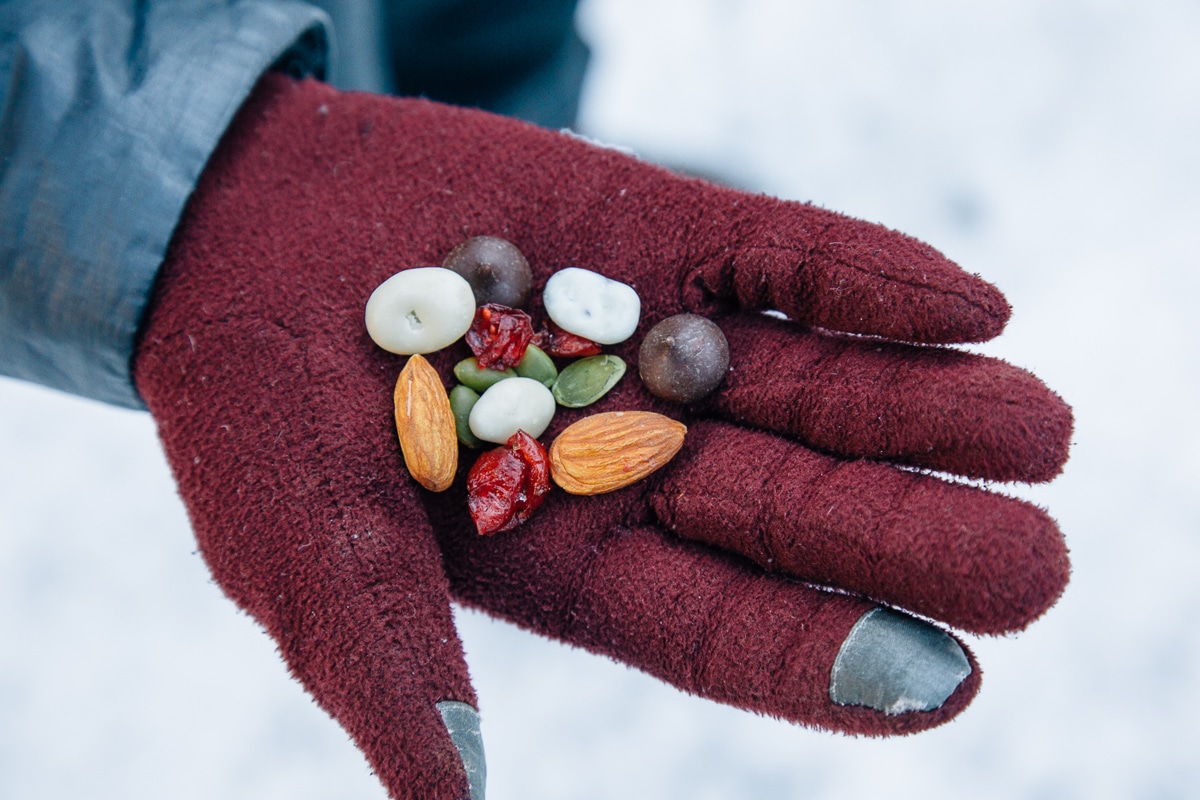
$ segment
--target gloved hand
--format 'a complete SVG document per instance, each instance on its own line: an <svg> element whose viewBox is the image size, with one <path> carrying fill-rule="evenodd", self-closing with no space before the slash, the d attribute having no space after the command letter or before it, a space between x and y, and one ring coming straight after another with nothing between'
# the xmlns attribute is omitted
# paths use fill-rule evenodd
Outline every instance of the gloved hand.
<svg viewBox="0 0 1200 800"><path fill-rule="evenodd" d="M1055 602L1069 578L1065 545L1052 519L1029 504L885 462L991 480L1048 481L1066 460L1072 418L1065 404L1027 372L974 354L883 341L942 343L984 340L1001 332L1009 310L998 291L913 239L813 207L745 194L687 179L570 137L490 115L419 101L340 93L323 85L268 76L245 105L209 164L180 224L145 319L134 364L137 385L156 421L205 559L223 590L268 630L296 677L357 742L394 798L482 798L474 718L477 705L449 610L452 597L536 631L628 663L692 693L808 725L868 734L905 733L937 725L963 710L978 689L979 673L970 654L941 629L875 605L892 604L971 632L1020 630ZM730 339L732 371L716 395L688 408L655 399L631 371L596 407L559 413L543 441L586 412L643 408L674 416L691 428L675 461L640 483L607 495L575 498L556 489L526 525L480 538L467 516L464 477L474 457L465 450L455 486L438 495L419 488L404 468L392 420L392 389L404 359L378 349L364 332L363 307L374 286L403 268L439 263L457 242L480 233L501 236L519 245L533 265L535 297L553 270L574 264L634 285L644 304L638 334L611 350L636 365L637 344L654 322L685 309L710 316ZM467 349L460 343L430 358L445 380ZM760 309L782 310L791 322L765 317Z"/></svg>

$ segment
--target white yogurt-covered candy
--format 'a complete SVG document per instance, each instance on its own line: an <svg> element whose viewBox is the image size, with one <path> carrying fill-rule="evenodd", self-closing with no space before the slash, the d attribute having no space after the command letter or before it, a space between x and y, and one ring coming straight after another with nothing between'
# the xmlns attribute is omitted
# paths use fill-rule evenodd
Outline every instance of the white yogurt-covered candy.
<svg viewBox="0 0 1200 800"><path fill-rule="evenodd" d="M476 310L473 290L468 282L454 271L439 267L422 267L403 271L386 280L375 289L366 304L365 321L368 333L374 342L387 351L405 355L430 353L446 347L464 335L472 324Z"/></svg>
<svg viewBox="0 0 1200 800"><path fill-rule="evenodd" d="M601 344L615 344L626 340L635 332L640 316L640 300L635 290L630 286L585 269L571 267L556 272L548 281L543 293L543 301L547 314L562 329Z"/></svg>
<svg viewBox="0 0 1200 800"><path fill-rule="evenodd" d="M536 438L544 432L550 423L555 412L556 403L551 391L538 381L528 378L516 377L501 380L486 390L472 408L469 418L469 427L477 438L502 445L519 429Z"/></svg>

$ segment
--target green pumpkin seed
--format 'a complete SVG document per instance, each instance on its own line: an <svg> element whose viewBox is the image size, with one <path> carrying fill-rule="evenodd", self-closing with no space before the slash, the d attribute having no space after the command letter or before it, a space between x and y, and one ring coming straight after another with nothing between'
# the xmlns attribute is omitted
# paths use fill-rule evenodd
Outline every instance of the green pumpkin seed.
<svg viewBox="0 0 1200 800"><path fill-rule="evenodd" d="M449 401L454 418L457 437L460 443L471 448L479 448L486 444L476 437L469 427L469 419L472 409L481 396L467 385L457 385L449 392Z"/></svg>
<svg viewBox="0 0 1200 800"><path fill-rule="evenodd" d="M539 382L548 388L553 386L558 376L558 371L552 360L546 353L533 344L528 345L521 361L516 365L515 369L518 376L530 378Z"/></svg>
<svg viewBox="0 0 1200 800"><path fill-rule="evenodd" d="M470 357L457 363L454 368L455 377L464 385L481 394L496 383L507 378L516 377L517 373L512 368L501 371L479 367L476 357Z"/></svg>
<svg viewBox="0 0 1200 800"><path fill-rule="evenodd" d="M620 357L606 354L584 358L574 362L562 370L552 388L552 393L559 404L568 407L575 408L587 406L597 401L617 383L626 371L626 364Z"/></svg>

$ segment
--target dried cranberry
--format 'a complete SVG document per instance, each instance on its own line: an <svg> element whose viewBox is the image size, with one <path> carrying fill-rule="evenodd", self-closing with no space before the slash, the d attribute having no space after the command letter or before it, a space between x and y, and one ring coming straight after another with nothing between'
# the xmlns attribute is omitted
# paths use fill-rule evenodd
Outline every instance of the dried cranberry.
<svg viewBox="0 0 1200 800"><path fill-rule="evenodd" d="M549 467L545 449L532 437L520 429L510 438L505 446L489 451L480 456L468 474L468 508L480 534L487 535L511 529L524 522L539 507L550 490Z"/></svg>
<svg viewBox="0 0 1200 800"><path fill-rule="evenodd" d="M466 335L466 341L481 367L502 371L517 365L524 355L526 348L535 337L530 316L522 311L497 304L487 304L478 308L473 322Z"/></svg>
<svg viewBox="0 0 1200 800"><path fill-rule="evenodd" d="M536 336L533 343L549 355L556 357L580 357L597 355L602 352L601 346L593 341L564 330L551 321Z"/></svg>

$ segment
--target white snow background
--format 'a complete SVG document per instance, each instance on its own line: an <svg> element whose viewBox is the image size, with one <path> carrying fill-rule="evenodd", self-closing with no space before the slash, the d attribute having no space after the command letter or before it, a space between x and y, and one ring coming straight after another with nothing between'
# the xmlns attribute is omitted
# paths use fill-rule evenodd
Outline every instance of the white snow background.
<svg viewBox="0 0 1200 800"><path fill-rule="evenodd" d="M782 798L1179 798L1200 796L1200 427L1199 335L1193 306L1200 284L1200 8L1193 2L808 2L800 0L585 0L579 19L595 53L581 123L588 135L635 147L644 156L723 174L752 189L815 203L914 234L999 286L1016 309L1005 335L980 349L1035 371L1076 409L1075 446L1065 473L1048 487L1001 487L1048 507L1068 537L1075 573L1063 600L1028 631L1010 638L968 638L985 671L982 693L959 720L905 740L862 740L820 733L688 697L632 670L468 613L457 615L483 712L491 800ZM385 797L355 748L289 677L267 636L220 594L199 558L148 417L0 379L0 799L240 800Z"/></svg>

